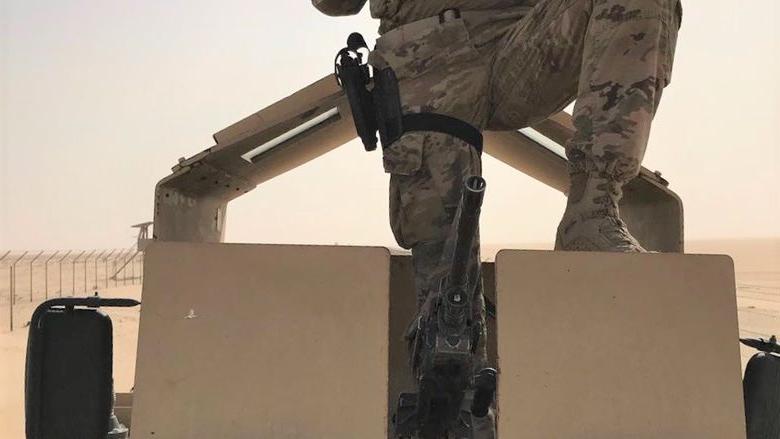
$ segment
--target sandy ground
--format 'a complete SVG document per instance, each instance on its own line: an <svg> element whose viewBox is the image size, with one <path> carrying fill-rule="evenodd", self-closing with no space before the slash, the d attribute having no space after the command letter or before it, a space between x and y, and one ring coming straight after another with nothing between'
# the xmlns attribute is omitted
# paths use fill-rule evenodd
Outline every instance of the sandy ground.
<svg viewBox="0 0 780 439"><path fill-rule="evenodd" d="M755 240L694 242L688 244L688 253L705 253L728 254L734 258L737 275L738 307L741 337L767 337L773 334L780 334L780 239ZM0 300L0 439L24 438L24 368L27 333L26 324L36 304L40 302L40 293L36 293L36 299L32 304L23 289L17 289L17 304L14 308L17 329L10 333L8 329L8 299ZM116 391L128 391L132 386L136 351L139 310L135 309L107 310L113 319L115 344L114 358ZM101 296L110 297L126 297L140 299L142 288L138 285L123 286L119 285L100 289ZM743 366L753 354L750 349L742 347ZM542 246L504 246L508 248L546 248ZM43 280L34 277L33 284L44 284ZM77 275L76 282L80 281L83 289L84 278ZM8 289L0 288L0 293L7 297ZM76 287L77 294L83 294ZM63 288L68 296L69 290ZM3 280L0 274L0 285Z"/></svg>

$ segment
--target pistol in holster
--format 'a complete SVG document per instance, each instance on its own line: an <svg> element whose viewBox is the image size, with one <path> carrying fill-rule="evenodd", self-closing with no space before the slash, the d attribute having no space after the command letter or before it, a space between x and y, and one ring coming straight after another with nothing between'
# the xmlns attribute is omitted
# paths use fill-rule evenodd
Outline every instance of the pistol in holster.
<svg viewBox="0 0 780 439"><path fill-rule="evenodd" d="M366 151L374 151L377 146L377 131L383 148L395 142L403 134L402 113L398 80L392 68L374 69L367 63L368 46L360 33L352 33L347 40L347 46L339 51L335 60L335 74L338 82L345 92L349 101L356 130L364 145Z"/></svg>

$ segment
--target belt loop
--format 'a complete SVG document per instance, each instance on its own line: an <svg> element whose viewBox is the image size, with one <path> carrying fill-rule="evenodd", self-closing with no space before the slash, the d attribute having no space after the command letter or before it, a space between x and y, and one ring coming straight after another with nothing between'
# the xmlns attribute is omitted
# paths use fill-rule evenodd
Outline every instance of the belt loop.
<svg viewBox="0 0 780 439"><path fill-rule="evenodd" d="M450 8L442 10L439 14L439 23L442 24L448 21L461 18L461 11L457 8Z"/></svg>

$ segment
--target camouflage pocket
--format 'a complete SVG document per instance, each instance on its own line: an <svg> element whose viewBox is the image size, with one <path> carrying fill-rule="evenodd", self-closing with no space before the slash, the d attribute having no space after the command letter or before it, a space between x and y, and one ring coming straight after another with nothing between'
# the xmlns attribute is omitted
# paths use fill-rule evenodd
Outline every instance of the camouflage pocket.
<svg viewBox="0 0 780 439"><path fill-rule="evenodd" d="M376 51L394 70L399 80L416 78L428 72L439 69L445 69L477 58L479 54L471 39L467 28L463 19L454 19L443 23L435 24L423 30L410 35L402 28L397 29L386 34L377 40Z"/></svg>
<svg viewBox="0 0 780 439"><path fill-rule="evenodd" d="M423 144L425 140L425 133L421 132L408 132L395 142L383 150L383 162L385 173L408 176L413 175L419 170L422 164L422 158Z"/></svg>

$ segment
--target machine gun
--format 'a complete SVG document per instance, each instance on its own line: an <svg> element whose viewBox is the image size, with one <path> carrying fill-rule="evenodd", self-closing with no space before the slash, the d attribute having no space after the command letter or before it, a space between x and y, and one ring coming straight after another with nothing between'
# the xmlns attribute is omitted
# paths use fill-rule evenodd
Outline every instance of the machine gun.
<svg viewBox="0 0 780 439"><path fill-rule="evenodd" d="M410 360L418 385L418 394L405 393L400 396L395 419L395 433L400 438L417 436L422 439L437 439L457 428L465 393L474 385L474 356L482 331L481 322L473 320L472 307L479 276L470 276L472 249L477 229L486 183L481 177L473 176L467 179L454 228L456 234L448 273L441 281L438 293L430 296L407 335L410 342ZM471 433L457 431L459 438ZM494 388L495 370L492 374Z"/></svg>

